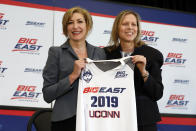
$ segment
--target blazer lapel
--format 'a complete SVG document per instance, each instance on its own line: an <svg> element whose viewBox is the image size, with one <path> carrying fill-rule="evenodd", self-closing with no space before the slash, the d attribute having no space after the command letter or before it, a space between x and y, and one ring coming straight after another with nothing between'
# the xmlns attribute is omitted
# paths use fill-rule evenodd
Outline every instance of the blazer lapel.
<svg viewBox="0 0 196 131"><path fill-rule="evenodd" d="M66 49L70 52L70 54L74 55L72 56L75 57L77 60L78 58L78 57L70 45L68 41L68 39L62 46L61 44L61 48Z"/></svg>
<svg viewBox="0 0 196 131"><path fill-rule="evenodd" d="M94 53L95 47L91 45L86 41L87 52L88 58L93 59L94 55Z"/></svg>

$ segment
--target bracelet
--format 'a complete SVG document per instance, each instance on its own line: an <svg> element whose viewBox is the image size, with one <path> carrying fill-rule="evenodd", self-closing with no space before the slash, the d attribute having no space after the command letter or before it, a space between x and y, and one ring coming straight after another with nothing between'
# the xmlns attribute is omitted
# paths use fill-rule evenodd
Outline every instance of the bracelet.
<svg viewBox="0 0 196 131"><path fill-rule="evenodd" d="M146 73L141 77L145 78L149 76L149 72L147 70Z"/></svg>

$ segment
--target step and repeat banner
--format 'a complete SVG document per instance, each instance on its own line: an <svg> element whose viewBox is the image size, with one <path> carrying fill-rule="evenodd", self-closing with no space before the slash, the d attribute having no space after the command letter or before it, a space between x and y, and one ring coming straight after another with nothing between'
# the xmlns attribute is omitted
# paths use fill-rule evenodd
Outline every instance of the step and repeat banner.
<svg viewBox="0 0 196 131"><path fill-rule="evenodd" d="M50 105L44 102L42 94L42 78L41 74L47 57L48 48L53 44L53 12L51 11L31 8L5 5L1 4L0 7L0 46L0 86L1 90L0 95L0 105L10 106L33 107L50 107Z"/></svg>
<svg viewBox="0 0 196 131"><path fill-rule="evenodd" d="M61 11L46 10L1 4L0 5L0 38L1 42L0 55L0 105L5 106L30 107L31 108L50 108L51 105L44 102L42 92L42 83L43 85L42 71L48 55L48 50L50 46L58 46L64 43L66 40L62 32L62 18L65 12ZM194 28L184 27L171 25L142 22L142 40L146 42L148 45L158 49L164 54L164 64L162 68L162 73L164 88L164 95L162 99L158 101L159 107L161 113L178 114L196 114L196 106L194 103L196 88L195 89L196 83L194 79L196 70L195 66L196 62L194 55L196 48L196 29ZM96 46L102 47L107 46L110 36L112 26L114 19L113 17L97 16L93 15L93 23L94 21L93 29L87 38L88 42Z"/></svg>

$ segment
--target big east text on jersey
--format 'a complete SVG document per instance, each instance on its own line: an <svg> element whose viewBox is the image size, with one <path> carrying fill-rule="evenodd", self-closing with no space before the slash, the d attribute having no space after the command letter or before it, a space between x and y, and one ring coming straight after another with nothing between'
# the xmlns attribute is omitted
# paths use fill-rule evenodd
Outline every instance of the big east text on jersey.
<svg viewBox="0 0 196 131"><path fill-rule="evenodd" d="M83 93L123 93L123 91L127 88L113 87L115 88L109 87L86 87L85 89L84 87Z"/></svg>

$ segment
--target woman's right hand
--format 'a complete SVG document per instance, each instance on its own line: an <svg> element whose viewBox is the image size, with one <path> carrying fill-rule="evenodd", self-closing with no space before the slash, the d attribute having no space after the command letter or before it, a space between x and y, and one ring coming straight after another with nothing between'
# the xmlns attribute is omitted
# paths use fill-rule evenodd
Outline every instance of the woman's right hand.
<svg viewBox="0 0 196 131"><path fill-rule="evenodd" d="M81 71L85 66L86 64L84 59L79 59L81 60L75 60L74 64L74 68L72 73L69 75L70 84L72 84L80 75Z"/></svg>

